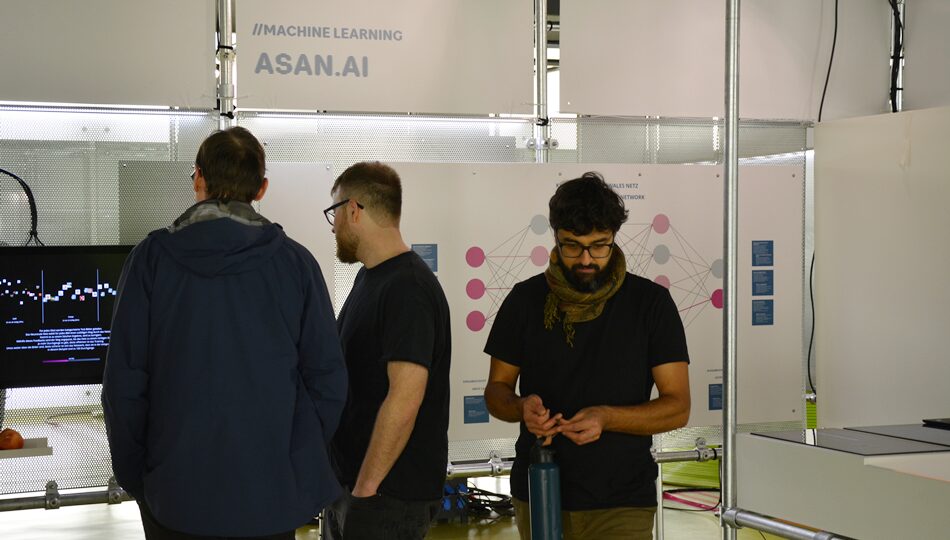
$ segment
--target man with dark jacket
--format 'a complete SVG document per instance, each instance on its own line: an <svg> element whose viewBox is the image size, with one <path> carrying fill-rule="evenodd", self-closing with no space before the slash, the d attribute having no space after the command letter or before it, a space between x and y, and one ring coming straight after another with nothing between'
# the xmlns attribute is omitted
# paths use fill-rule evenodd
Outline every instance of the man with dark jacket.
<svg viewBox="0 0 950 540"><path fill-rule="evenodd" d="M139 502L146 538L248 537L294 539L294 531L341 494L327 455L327 445L336 430L346 397L347 379L328 292L317 262L310 253L248 204L263 197L267 187L263 147L248 130L237 127L211 134L199 148L192 177L197 202L167 228L154 231L131 252L120 280L105 371L102 398L115 476L121 486Z"/></svg>

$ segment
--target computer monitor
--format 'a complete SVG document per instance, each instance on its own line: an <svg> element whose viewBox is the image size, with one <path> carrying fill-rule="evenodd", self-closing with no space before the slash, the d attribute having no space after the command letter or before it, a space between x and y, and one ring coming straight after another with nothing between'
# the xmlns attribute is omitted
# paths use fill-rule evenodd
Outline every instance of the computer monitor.
<svg viewBox="0 0 950 540"><path fill-rule="evenodd" d="M118 283L122 268L132 246L93 246L31 247L0 247L0 388L8 388L101 383L106 353L109 342L112 314L118 292Z"/></svg>

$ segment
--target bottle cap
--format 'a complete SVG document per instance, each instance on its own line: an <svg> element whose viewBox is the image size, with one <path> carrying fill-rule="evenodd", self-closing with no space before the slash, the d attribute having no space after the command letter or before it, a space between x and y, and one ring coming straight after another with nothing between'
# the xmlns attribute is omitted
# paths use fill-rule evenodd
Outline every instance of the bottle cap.
<svg viewBox="0 0 950 540"><path fill-rule="evenodd" d="M544 439L542 438L538 438L531 451L531 463L554 463L554 450L547 446L542 446Z"/></svg>

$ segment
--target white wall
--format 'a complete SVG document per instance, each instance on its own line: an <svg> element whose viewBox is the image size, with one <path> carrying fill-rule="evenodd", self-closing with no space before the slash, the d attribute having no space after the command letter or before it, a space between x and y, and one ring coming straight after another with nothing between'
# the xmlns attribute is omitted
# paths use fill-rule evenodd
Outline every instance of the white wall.
<svg viewBox="0 0 950 540"><path fill-rule="evenodd" d="M917 422L926 417L950 415L950 290L946 273L950 267L950 210L950 107L820 123L815 132L816 343L819 426L824 427L860 426Z"/></svg>
<svg viewBox="0 0 950 540"><path fill-rule="evenodd" d="M905 0L905 30L904 39L905 61L903 77L903 110L909 110L950 105L950 32L946 31L950 23L950 3L946 0Z"/></svg>

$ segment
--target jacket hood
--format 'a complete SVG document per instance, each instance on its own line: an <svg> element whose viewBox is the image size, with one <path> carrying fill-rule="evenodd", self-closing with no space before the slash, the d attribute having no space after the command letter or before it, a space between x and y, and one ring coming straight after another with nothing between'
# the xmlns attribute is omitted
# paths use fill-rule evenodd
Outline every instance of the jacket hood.
<svg viewBox="0 0 950 540"><path fill-rule="evenodd" d="M284 243L286 236L280 226L272 223L258 213L247 203L212 199L195 204L187 210L169 227L155 231L150 235L175 261L193 273L207 277L244 273L259 267L270 259Z"/></svg>

